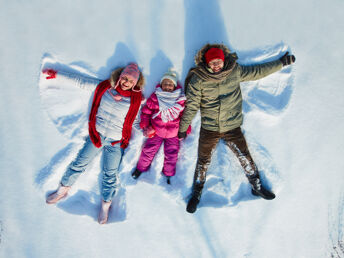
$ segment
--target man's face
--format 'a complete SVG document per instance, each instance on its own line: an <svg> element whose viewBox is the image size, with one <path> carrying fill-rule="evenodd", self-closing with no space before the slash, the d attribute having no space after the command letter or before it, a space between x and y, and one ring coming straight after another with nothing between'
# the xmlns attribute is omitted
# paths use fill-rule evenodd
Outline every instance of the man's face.
<svg viewBox="0 0 344 258"><path fill-rule="evenodd" d="M220 72L222 69L224 65L224 63L222 59L215 59L211 60L208 64L208 65L212 70L215 73Z"/></svg>

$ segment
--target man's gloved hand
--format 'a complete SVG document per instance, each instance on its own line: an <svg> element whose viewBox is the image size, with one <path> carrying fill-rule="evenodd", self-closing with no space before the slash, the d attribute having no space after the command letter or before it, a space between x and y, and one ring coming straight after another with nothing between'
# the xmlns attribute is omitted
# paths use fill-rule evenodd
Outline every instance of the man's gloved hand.
<svg viewBox="0 0 344 258"><path fill-rule="evenodd" d="M283 66L289 65L293 63L295 63L296 58L295 57L294 55L289 55L289 52L286 52L280 59L280 60L283 64Z"/></svg>
<svg viewBox="0 0 344 258"><path fill-rule="evenodd" d="M185 139L187 135L187 132L178 132L178 137L181 141L181 139Z"/></svg>

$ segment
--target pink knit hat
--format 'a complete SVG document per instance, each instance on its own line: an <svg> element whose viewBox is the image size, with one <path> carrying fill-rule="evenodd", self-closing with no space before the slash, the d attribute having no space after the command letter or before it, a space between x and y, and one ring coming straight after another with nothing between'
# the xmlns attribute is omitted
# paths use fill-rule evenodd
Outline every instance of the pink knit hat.
<svg viewBox="0 0 344 258"><path fill-rule="evenodd" d="M137 64L135 63L129 63L131 64L127 65L121 73L120 75L120 79L124 76L128 76L132 78L134 80L135 84L136 85L138 81L140 76L140 72Z"/></svg>

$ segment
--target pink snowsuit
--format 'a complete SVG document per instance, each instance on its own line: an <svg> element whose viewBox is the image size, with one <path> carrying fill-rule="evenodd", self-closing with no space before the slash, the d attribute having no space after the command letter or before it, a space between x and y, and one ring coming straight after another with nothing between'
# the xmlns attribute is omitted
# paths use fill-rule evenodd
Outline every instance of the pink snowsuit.
<svg viewBox="0 0 344 258"><path fill-rule="evenodd" d="M152 138L148 138L144 145L136 168L141 172L145 172L149 169L152 162L162 143L164 142L164 156L165 154L163 170L164 175L169 176L174 176L176 172L176 164L178 159L179 145L179 140L177 136L179 128L179 122L185 106L186 99L179 83L173 92L166 92L162 91L160 84L158 84L156 90L148 99L145 105L142 109L140 126L143 130L150 128L151 133L155 135Z"/></svg>

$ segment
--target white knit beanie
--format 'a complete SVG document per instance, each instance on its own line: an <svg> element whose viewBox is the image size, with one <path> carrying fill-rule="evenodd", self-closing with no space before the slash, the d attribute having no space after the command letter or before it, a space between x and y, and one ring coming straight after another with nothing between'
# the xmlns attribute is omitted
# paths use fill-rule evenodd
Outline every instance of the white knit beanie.
<svg viewBox="0 0 344 258"><path fill-rule="evenodd" d="M178 80L176 71L172 68L169 68L167 72L165 73L161 79L160 84L161 84L164 79L168 79L172 81L173 82L175 86L177 86L177 82Z"/></svg>

